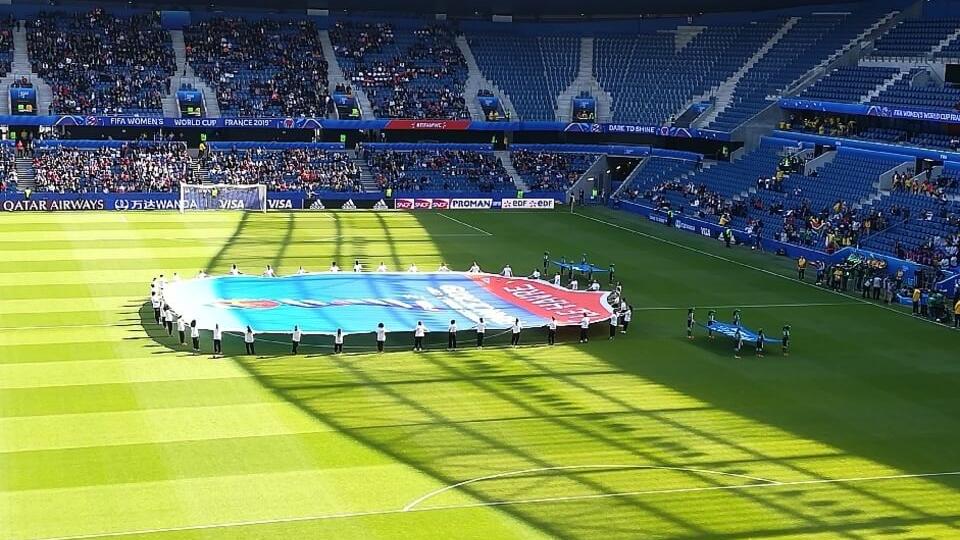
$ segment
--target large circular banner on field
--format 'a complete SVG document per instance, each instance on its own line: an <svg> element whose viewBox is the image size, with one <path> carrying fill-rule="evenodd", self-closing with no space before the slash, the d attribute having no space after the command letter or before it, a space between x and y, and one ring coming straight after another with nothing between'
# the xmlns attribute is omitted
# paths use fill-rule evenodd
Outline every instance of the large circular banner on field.
<svg viewBox="0 0 960 540"><path fill-rule="evenodd" d="M391 331L411 331L419 320L431 331L445 331L451 319L463 330L483 319L489 329L508 329L517 318L525 328L545 326L554 316L559 326L579 324L585 314L593 323L609 319L614 312L608 302L608 292L573 291L538 280L456 272L414 273L369 273L331 272L294 275L282 277L225 276L173 282L166 285L163 299L176 312L203 329L212 329L217 323L223 331L242 331L247 326L260 333L290 333L296 324L304 333L333 334L339 329L348 334L373 332L381 321Z"/></svg>

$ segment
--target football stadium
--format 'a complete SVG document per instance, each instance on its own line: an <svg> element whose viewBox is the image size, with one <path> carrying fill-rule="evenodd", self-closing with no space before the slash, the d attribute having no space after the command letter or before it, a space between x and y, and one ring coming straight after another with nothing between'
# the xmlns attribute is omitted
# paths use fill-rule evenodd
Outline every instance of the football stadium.
<svg viewBox="0 0 960 540"><path fill-rule="evenodd" d="M0 540L530 539L960 539L960 0L587 2L553 1L339 0L94 2L5 0L0 12Z"/></svg>

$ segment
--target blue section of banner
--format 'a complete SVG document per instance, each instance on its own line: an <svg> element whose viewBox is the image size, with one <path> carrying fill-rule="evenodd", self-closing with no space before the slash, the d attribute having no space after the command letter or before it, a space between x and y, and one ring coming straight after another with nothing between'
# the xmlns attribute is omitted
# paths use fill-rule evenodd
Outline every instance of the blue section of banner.
<svg viewBox="0 0 960 540"><path fill-rule="evenodd" d="M779 100L780 108L794 110L803 110L865 116L873 116L901 120L912 120L942 123L960 123L960 112L940 109L931 109L916 107L873 105L794 99L785 98Z"/></svg>
<svg viewBox="0 0 960 540"><path fill-rule="evenodd" d="M388 331L411 332L420 320L430 332L445 332L451 320L456 320L459 328L465 331L475 323L472 319L482 316L489 328L509 328L518 317L524 327L543 326L547 320L497 296L462 273L371 273L337 272L298 275L276 278L245 276L227 276L170 283L164 297L176 311L190 320L196 319L202 328L211 329L216 323L226 330L240 330L249 325L255 332L290 333L296 324L305 333L334 334L338 328L347 334L372 333L381 321Z"/></svg>
<svg viewBox="0 0 960 540"><path fill-rule="evenodd" d="M737 335L737 330L739 329L741 337L744 342L752 344L757 342L758 337L758 333L744 327L718 321L716 321L711 324L702 326L719 334L736 340ZM780 340L768 337L765 334L764 343L778 343Z"/></svg>

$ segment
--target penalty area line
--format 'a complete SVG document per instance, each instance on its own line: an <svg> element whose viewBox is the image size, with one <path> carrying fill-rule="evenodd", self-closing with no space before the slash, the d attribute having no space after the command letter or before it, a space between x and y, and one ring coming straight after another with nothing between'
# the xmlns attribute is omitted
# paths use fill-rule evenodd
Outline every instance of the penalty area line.
<svg viewBox="0 0 960 540"><path fill-rule="evenodd" d="M36 537L30 540L88 540L100 538L111 538L162 533L212 530L239 527L330 520L374 516L396 515L415 512L427 512L501 506L562 503L611 498L721 491L753 490L795 486L840 484L939 477L960 475L960 471L826 479L817 479L781 482L764 479L767 483L761 483L647 490L507 500L489 501L448 505L349 512L255 520L179 526L175 527L144 529L47 537Z"/></svg>
<svg viewBox="0 0 960 540"><path fill-rule="evenodd" d="M493 236L493 234L485 230L475 226L443 213L437 212L436 215L438 215L449 220L474 230L488 237Z"/></svg>

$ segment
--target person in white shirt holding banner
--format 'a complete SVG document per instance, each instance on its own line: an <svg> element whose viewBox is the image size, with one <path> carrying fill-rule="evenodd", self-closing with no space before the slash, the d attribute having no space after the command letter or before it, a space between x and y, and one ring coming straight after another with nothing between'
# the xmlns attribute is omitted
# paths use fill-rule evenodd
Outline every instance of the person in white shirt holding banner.
<svg viewBox="0 0 960 540"><path fill-rule="evenodd" d="M263 273L263 276L268 277L275 277L276 275L274 270L271 265L266 265L266 267Z"/></svg>
<svg viewBox="0 0 960 540"><path fill-rule="evenodd" d="M573 291L577 291L579 287L579 283L576 279L572 279L568 284L568 288Z"/></svg>
<svg viewBox="0 0 960 540"><path fill-rule="evenodd" d="M418 272L418 268L416 264L415 263L411 263L409 266L407 271L410 273L416 273Z"/></svg>
<svg viewBox="0 0 960 540"><path fill-rule="evenodd" d="M160 324L161 320L161 311L162 303L159 297L155 291L151 293L151 305L154 312L154 316L156 324Z"/></svg>
<svg viewBox="0 0 960 540"><path fill-rule="evenodd" d="M352 270L357 273L364 271L361 262L358 260L356 260Z"/></svg>
<svg viewBox="0 0 960 540"><path fill-rule="evenodd" d="M295 325L292 334L292 354L298 354L298 349L301 342L302 336L302 332L298 325Z"/></svg>
<svg viewBox="0 0 960 540"><path fill-rule="evenodd" d="M418 321L414 331L414 340L415 338L414 351L417 352L421 352L423 349L423 341L427 330L423 324L422 321Z"/></svg>
<svg viewBox="0 0 960 540"><path fill-rule="evenodd" d="M621 313L622 317L622 328L621 333L626 334L630 323L632 318L632 306L628 305L624 303Z"/></svg>
<svg viewBox="0 0 960 540"><path fill-rule="evenodd" d="M529 278L537 280L539 280L541 276L541 274L539 270L535 268L533 272L529 277Z"/></svg>
<svg viewBox="0 0 960 540"><path fill-rule="evenodd" d="M511 339L511 346L515 347L519 345L520 336L522 329L522 325L517 317L511 329L512 334Z"/></svg>
<svg viewBox="0 0 960 540"><path fill-rule="evenodd" d="M334 354L342 354L343 350L344 336L341 329L338 328L334 337Z"/></svg>
<svg viewBox="0 0 960 540"><path fill-rule="evenodd" d="M378 353L383 353L385 345L386 337L387 332L385 328L384 323L380 322L376 329L376 335L377 349Z"/></svg>
<svg viewBox="0 0 960 540"><path fill-rule="evenodd" d="M298 275L302 275L306 274L306 273L305 269L301 266L300 266L297 272Z"/></svg>
<svg viewBox="0 0 960 540"><path fill-rule="evenodd" d="M253 331L250 326L247 326L244 335L245 350L246 354L251 355L255 355L255 335Z"/></svg>
<svg viewBox="0 0 960 540"><path fill-rule="evenodd" d="M200 349L199 344L199 338L200 334L199 332L199 328L196 320L192 320L190 324L191 332L191 337L193 352L198 353Z"/></svg>
<svg viewBox="0 0 960 540"><path fill-rule="evenodd" d="M513 277L513 274L511 266L507 263L502 270L501 274L503 277L507 277L509 278Z"/></svg>
<svg viewBox="0 0 960 540"><path fill-rule="evenodd" d="M556 273L553 279L553 284L558 287L561 286L561 275L560 273Z"/></svg>
<svg viewBox="0 0 960 540"><path fill-rule="evenodd" d="M557 328L557 322L554 316L550 320L547 325L548 329L548 345L555 345Z"/></svg>
<svg viewBox="0 0 960 540"><path fill-rule="evenodd" d="M177 326L179 337L179 342L181 346L186 344L185 340L186 324L185 319L180 315L177 319Z"/></svg>
<svg viewBox="0 0 960 540"><path fill-rule="evenodd" d="M441 264L438 269L438 272L450 272L450 270L448 266L444 263L441 263Z"/></svg>
<svg viewBox="0 0 960 540"><path fill-rule="evenodd" d="M235 276L240 274L240 272L236 264L232 264L229 274Z"/></svg>
<svg viewBox="0 0 960 540"><path fill-rule="evenodd" d="M480 268L476 261L475 260L469 270L469 273L473 274L477 274L481 272Z"/></svg>
<svg viewBox="0 0 960 540"><path fill-rule="evenodd" d="M584 343L588 342L588 334L590 322L589 316L585 312L581 320L580 325L580 333L579 342Z"/></svg>
<svg viewBox="0 0 960 540"><path fill-rule="evenodd" d="M486 324L483 318L481 316L478 322L475 326L477 334L476 339L477 346L479 349L483 349L484 340L485 336Z"/></svg>
<svg viewBox="0 0 960 540"><path fill-rule="evenodd" d="M382 273L387 272L387 268L385 264L381 261L376 271L379 273Z"/></svg>
<svg viewBox="0 0 960 540"><path fill-rule="evenodd" d="M332 262L329 271L332 272L340 272L340 269L337 263L338 262Z"/></svg>
<svg viewBox="0 0 960 540"><path fill-rule="evenodd" d="M219 324L215 324L213 331L213 350L214 358L222 354L222 332L219 326Z"/></svg>
<svg viewBox="0 0 960 540"><path fill-rule="evenodd" d="M455 320L451 320L448 329L448 350L455 350L457 347L457 334L458 328Z"/></svg>

